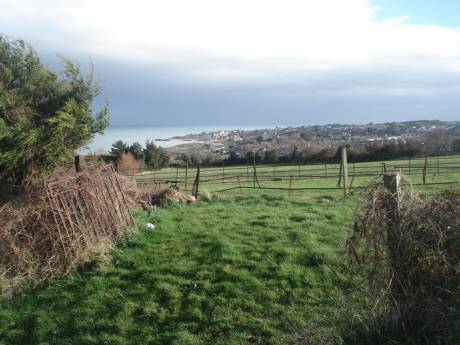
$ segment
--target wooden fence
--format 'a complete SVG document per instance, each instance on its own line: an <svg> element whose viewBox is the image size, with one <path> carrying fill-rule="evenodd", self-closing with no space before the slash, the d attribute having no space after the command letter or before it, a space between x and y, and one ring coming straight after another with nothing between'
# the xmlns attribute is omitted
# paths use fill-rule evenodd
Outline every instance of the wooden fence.
<svg viewBox="0 0 460 345"><path fill-rule="evenodd" d="M85 171L69 178L45 182L46 196L55 226L57 230L64 252L72 258L73 254L68 251L79 251L93 244L99 239L105 237L116 239L122 236L124 228L135 224L119 181L112 165L106 165L90 173Z"/></svg>
<svg viewBox="0 0 460 345"><path fill-rule="evenodd" d="M359 163L347 162L347 149L343 148L341 156L341 164L324 163L312 165L303 164L291 165L263 165L249 164L245 166L214 168L192 167L186 166L185 169L177 167L131 175L139 183L164 183L176 186L195 195L199 194L199 190L205 189L212 192L225 192L235 190L254 189L287 191L291 195L294 191L321 190L342 190L345 195L355 189L361 189L367 186L365 182L383 175L388 172L399 172L413 180L415 185L432 186L440 186L458 183L460 179L460 156L432 157L425 157L413 159L377 162Z"/></svg>

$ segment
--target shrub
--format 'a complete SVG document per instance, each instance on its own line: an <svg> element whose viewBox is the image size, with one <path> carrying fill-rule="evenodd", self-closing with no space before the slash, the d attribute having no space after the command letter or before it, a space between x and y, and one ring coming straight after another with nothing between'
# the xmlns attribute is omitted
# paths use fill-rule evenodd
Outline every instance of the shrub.
<svg viewBox="0 0 460 345"><path fill-rule="evenodd" d="M118 161L118 172L122 174L129 175L133 175L141 172L144 170L145 164L143 160L135 158L132 153L128 152L129 153L122 153Z"/></svg>
<svg viewBox="0 0 460 345"><path fill-rule="evenodd" d="M377 184L370 192L366 203L357 218L353 235L349 242L351 260L367 280L367 294L371 308L376 318L383 318L391 323L394 336L404 338L409 336L419 343L453 344L460 331L460 192L448 191L433 195L424 200L406 184L401 195L399 207L395 214L394 194Z"/></svg>

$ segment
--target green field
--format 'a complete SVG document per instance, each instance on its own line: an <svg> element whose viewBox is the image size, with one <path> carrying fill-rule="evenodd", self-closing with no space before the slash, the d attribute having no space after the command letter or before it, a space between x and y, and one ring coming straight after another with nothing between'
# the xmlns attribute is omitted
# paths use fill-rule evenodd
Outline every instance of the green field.
<svg viewBox="0 0 460 345"><path fill-rule="evenodd" d="M12 300L0 302L0 344L191 344L286 344L294 335L305 334L318 338L323 344L392 344L384 332L377 336L373 333L354 338L344 332L335 321L341 311L336 299L349 288L351 282L346 257L345 243L352 230L354 212L360 207L358 191L345 198L340 190L317 190L297 191L289 198L285 190L242 189L230 192L220 194L217 199L191 205L173 204L165 208L137 214L139 231L114 250L110 262L100 262L35 289L25 287ZM439 175L432 169L428 175L428 181L442 182L459 180L458 171ZM305 179L302 186L322 187L337 183L328 179ZM213 190L227 184L204 184L202 188ZM375 170L376 163L359 165L359 169ZM155 230L147 230L142 226L146 222L156 223ZM261 171L273 172L273 167L263 167ZM372 178L367 176L359 183L366 184ZM203 175L216 173L211 169L205 169ZM303 166L305 170L315 171L316 167ZM287 181L265 181L284 185ZM174 175L175 169L162 171ZM247 167L238 167L241 173ZM284 167L277 167L279 174Z"/></svg>
<svg viewBox="0 0 460 345"><path fill-rule="evenodd" d="M340 164L312 164L308 165L256 165L257 181L256 188L278 189L288 190L290 185L294 194L302 195L310 189L310 193L335 193L332 189L337 188L340 171ZM398 171L410 179L414 184L419 185L423 184L423 173L425 162L424 158L417 159L362 163L348 163L349 185L353 188L358 188L366 187L371 181L380 176L385 171ZM233 188L237 191L241 185L242 189L254 188L253 165L243 166L205 167L200 169L200 182L199 187L200 191L222 191ZM425 185L423 188L440 188L435 184L458 181L460 177L460 156L442 156L427 158ZM197 167L190 167L187 171L183 168L167 168L156 171L144 172L133 177L140 182L165 181L177 181L179 189L191 191L197 172Z"/></svg>

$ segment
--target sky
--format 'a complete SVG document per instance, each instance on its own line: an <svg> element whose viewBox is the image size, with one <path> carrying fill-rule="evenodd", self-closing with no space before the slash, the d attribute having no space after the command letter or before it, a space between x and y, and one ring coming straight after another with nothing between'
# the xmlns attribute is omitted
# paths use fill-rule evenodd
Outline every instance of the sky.
<svg viewBox="0 0 460 345"><path fill-rule="evenodd" d="M254 125L307 125L311 124L384 122L425 119L460 120L460 2L456 0L209 0L78 0L0 0L0 33L21 38L32 44L47 65L56 70L63 70L57 53L78 61L85 68L92 60L96 76L102 83L103 92L96 105L108 100L113 108L112 126Z"/></svg>

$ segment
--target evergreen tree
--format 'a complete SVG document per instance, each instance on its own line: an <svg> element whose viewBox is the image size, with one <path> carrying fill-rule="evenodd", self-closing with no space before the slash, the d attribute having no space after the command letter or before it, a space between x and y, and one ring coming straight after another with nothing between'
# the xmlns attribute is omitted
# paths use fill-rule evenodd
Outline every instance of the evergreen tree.
<svg viewBox="0 0 460 345"><path fill-rule="evenodd" d="M160 168L168 165L169 161L169 156L166 151L162 148L155 145L153 141L147 140L146 145L144 149L144 155L145 163L150 166L156 168Z"/></svg>
<svg viewBox="0 0 460 345"><path fill-rule="evenodd" d="M127 144L121 140L117 140L117 141L113 143L110 152L110 154L116 156L118 160L121 156L122 156L122 154L130 152L129 151L129 149L128 144Z"/></svg>
<svg viewBox="0 0 460 345"><path fill-rule="evenodd" d="M96 133L101 133L109 125L110 111L108 104L94 115L91 105L100 90L99 84L93 80L92 72L87 77L82 74L78 65L67 59L63 59L65 66L65 72L60 75L42 64L37 54L32 47L20 40L16 40L0 35L0 183L21 184L31 180L33 176L50 172L61 162L63 157L72 155L74 151L88 144Z"/></svg>
<svg viewBox="0 0 460 345"><path fill-rule="evenodd" d="M137 159L142 159L144 158L144 154L142 145L140 143L136 142L129 146L129 152Z"/></svg>

